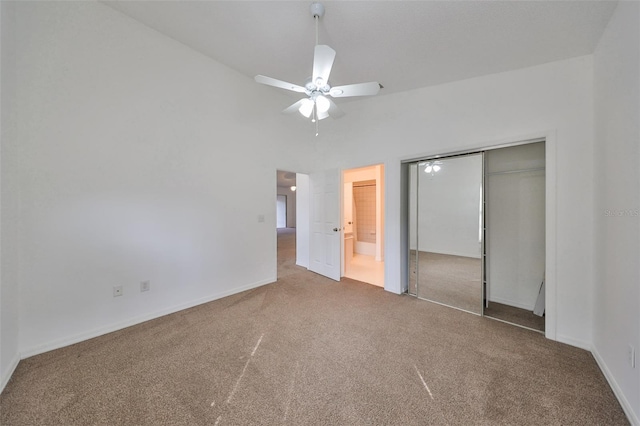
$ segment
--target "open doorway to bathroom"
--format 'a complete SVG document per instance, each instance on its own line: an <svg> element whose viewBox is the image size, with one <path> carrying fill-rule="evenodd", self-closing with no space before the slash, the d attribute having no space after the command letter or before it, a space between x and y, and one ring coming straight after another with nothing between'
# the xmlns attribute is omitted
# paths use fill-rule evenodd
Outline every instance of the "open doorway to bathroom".
<svg viewBox="0 0 640 426"><path fill-rule="evenodd" d="M344 241L343 276L384 288L384 166L382 164L343 171L343 217Z"/></svg>

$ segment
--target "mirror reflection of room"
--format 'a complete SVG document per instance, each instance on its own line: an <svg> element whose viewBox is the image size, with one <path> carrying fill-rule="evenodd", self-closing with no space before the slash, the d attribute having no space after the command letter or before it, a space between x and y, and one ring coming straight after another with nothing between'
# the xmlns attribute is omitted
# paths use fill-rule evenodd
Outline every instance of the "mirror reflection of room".
<svg viewBox="0 0 640 426"><path fill-rule="evenodd" d="M408 256L409 260L408 293L413 296L539 331L545 331L545 142L536 142L494 149L472 154L423 160L408 164Z"/></svg>
<svg viewBox="0 0 640 426"><path fill-rule="evenodd" d="M544 315L545 299L544 277L545 269L545 142L534 143L491 150L485 153L486 222L487 226L486 239L486 281L484 315L536 330L545 331L545 319Z"/></svg>
<svg viewBox="0 0 640 426"><path fill-rule="evenodd" d="M482 180L482 153L457 157L421 161L410 167L409 223L410 227L410 279L409 292L421 298L478 314L482 309Z"/></svg>

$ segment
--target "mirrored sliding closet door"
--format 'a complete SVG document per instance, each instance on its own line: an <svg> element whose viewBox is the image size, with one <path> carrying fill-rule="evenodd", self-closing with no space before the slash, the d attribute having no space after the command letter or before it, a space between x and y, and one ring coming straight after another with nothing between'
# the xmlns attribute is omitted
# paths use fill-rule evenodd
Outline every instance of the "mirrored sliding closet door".
<svg viewBox="0 0 640 426"><path fill-rule="evenodd" d="M424 160L409 165L408 187L409 215L409 273L408 292L417 297L478 314L482 314L482 286L483 268L482 264L483 216L482 202L483 178L483 153L452 157Z"/></svg>

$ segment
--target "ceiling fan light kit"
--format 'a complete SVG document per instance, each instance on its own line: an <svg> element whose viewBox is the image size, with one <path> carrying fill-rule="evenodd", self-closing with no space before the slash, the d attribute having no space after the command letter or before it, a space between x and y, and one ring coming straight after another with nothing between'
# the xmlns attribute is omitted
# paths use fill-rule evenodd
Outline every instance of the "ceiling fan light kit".
<svg viewBox="0 0 640 426"><path fill-rule="evenodd" d="M316 42L312 72L312 76L301 86L258 74L254 80L259 83L300 93L304 93L307 97L300 100L283 110L283 113L288 114L298 112L306 118L310 118L312 122L316 124L316 137L318 134L318 121L328 117L339 118L345 114L329 97L337 98L341 97L368 96L376 95L382 86L377 82L361 83L332 87L329 82L329 78L336 54L335 50L328 46L318 44L318 20L325 15L325 7L320 3L315 2L310 5L310 12L316 23Z"/></svg>

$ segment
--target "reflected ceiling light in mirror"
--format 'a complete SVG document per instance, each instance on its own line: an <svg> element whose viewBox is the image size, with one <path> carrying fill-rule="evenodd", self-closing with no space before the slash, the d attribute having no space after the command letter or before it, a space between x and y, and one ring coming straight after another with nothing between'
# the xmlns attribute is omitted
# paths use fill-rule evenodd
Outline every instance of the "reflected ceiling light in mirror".
<svg viewBox="0 0 640 426"><path fill-rule="evenodd" d="M295 192L297 188L295 185L294 185L290 187L291 191Z"/></svg>
<svg viewBox="0 0 640 426"><path fill-rule="evenodd" d="M434 174L442 169L441 164L442 166L442 162L438 161L434 161L432 162L427 162L419 163L419 166L424 166L424 169L425 173L430 174L433 176Z"/></svg>

